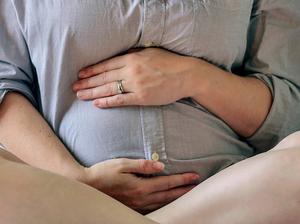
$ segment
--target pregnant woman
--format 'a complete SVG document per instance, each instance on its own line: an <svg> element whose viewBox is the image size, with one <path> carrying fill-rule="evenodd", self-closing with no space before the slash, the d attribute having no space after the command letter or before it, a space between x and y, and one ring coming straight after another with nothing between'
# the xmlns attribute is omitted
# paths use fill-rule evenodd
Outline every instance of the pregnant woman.
<svg viewBox="0 0 300 224"><path fill-rule="evenodd" d="M294 1L283 2L222 0L118 1L78 1L66 2L61 0L45 1L13 1L5 0L0 3L1 15L0 87L3 100L0 112L0 138L11 152L29 164L73 178L88 184L114 197L127 205L140 210L153 210L171 201L190 190L196 182L204 180L221 169L255 154L269 149L284 137L300 128L299 115L300 108L298 51L299 15L299 4ZM165 174L170 176L145 178L137 177L135 174ZM129 54L124 52L134 48L145 48L158 46ZM89 101L78 100L71 87L81 99L97 99L93 102L98 108ZM78 77L83 79L77 82L79 70L93 64L94 66L80 72ZM36 107L52 129L43 120L32 105ZM20 93L28 99L30 103Z"/></svg>

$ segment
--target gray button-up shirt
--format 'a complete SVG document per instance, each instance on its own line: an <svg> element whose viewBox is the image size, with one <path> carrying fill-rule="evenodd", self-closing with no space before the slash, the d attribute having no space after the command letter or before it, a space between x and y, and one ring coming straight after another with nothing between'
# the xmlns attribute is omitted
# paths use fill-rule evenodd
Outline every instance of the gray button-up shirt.
<svg viewBox="0 0 300 224"><path fill-rule="evenodd" d="M166 173L175 173L189 171L197 171L204 178L231 164L250 156L257 150L267 150L288 134L300 128L300 0L294 0L122 0L74 0L70 1L56 0L0 0L0 88L2 99L6 91L17 91L25 95L38 109L70 151L81 163L88 166L110 158L122 157L151 159L153 154L166 164ZM200 105L191 99L185 99L165 106L145 107L135 106L123 108L97 109L89 102L78 101L70 86L77 78L78 71L82 68L108 58L135 47L148 47L152 45L160 47L182 54L205 59L222 68L243 76L254 76L264 81L271 90L274 100L270 113L262 126L251 138L242 140L231 128Z"/></svg>

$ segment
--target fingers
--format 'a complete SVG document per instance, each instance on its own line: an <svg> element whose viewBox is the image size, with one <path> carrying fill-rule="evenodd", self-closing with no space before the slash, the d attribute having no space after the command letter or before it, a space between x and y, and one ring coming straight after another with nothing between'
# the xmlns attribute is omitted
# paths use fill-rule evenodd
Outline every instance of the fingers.
<svg viewBox="0 0 300 224"><path fill-rule="evenodd" d="M195 184L199 179L199 175L194 173L187 173L183 174L178 174L169 176L165 176L155 177L147 179L145 177L145 184L144 188L148 190L148 192L154 192L165 191L173 188L180 187L187 185Z"/></svg>
<svg viewBox="0 0 300 224"><path fill-rule="evenodd" d="M77 90L87 89L103 85L109 83L114 82L117 80L121 80L124 78L120 77L123 75L117 70L112 70L114 71L104 72L102 73L92 77L88 78L81 79L75 82L73 86L73 91L79 91Z"/></svg>
<svg viewBox="0 0 300 224"><path fill-rule="evenodd" d="M142 208L136 208L136 211L143 215L146 215L166 205L167 204L152 204L154 205L150 205ZM133 209L135 209L134 207Z"/></svg>
<svg viewBox="0 0 300 224"><path fill-rule="evenodd" d="M163 163L149 160L140 159L136 160L130 159L118 159L117 163L118 163L120 171L120 172L125 173L147 174L153 174L161 172L164 168L164 164Z"/></svg>
<svg viewBox="0 0 300 224"><path fill-rule="evenodd" d="M93 99L105 97L112 96L119 94L118 89L116 82L112 82L107 84L93 88L89 89L81 90L77 92L77 97L81 100L91 100Z"/></svg>
<svg viewBox="0 0 300 224"><path fill-rule="evenodd" d="M164 204L169 203L175 200L188 192L198 185L190 185L188 186L182 187L171 189L171 190L154 193L149 196L150 197L149 202L152 204L162 203Z"/></svg>
<svg viewBox="0 0 300 224"><path fill-rule="evenodd" d="M133 93L128 93L124 94L120 94L94 100L93 105L100 108L107 108L125 106L136 105L136 95Z"/></svg>
<svg viewBox="0 0 300 224"><path fill-rule="evenodd" d="M142 200L142 203L144 203L143 208L142 210L147 211L149 211L157 209L175 200L188 192L198 185L189 185L191 186L179 187L181 188L176 188L169 190L160 192L156 192L149 195L144 199L146 200Z"/></svg>
<svg viewBox="0 0 300 224"><path fill-rule="evenodd" d="M161 207L181 196L193 188L199 177L198 175L190 173L159 177L149 177L151 178L139 177L133 174L153 174L162 172L164 168L164 164L155 161L140 159L139 160L122 158L123 159L113 159L102 162L98 168L101 171L106 170L104 175L99 178L103 184L98 189L115 198L130 207L140 211L147 212ZM106 169L102 168L106 167ZM102 181L106 179L106 181Z"/></svg>
<svg viewBox="0 0 300 224"><path fill-rule="evenodd" d="M125 56L117 56L119 57L115 57L102 62L95 65L90 66L81 70L79 73L79 78L87 78L95 75L100 74L104 72L112 70L119 69L125 66L124 57Z"/></svg>

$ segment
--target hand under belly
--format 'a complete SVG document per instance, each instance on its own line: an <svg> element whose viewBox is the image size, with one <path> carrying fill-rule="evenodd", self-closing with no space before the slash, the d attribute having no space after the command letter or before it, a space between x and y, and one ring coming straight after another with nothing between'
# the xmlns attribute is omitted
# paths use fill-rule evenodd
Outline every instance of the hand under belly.
<svg viewBox="0 0 300 224"><path fill-rule="evenodd" d="M232 164L253 155L253 149L245 143L239 140L238 136L223 122L206 111L192 105L188 105L177 102L169 105L157 107L128 107L105 109L100 109L93 106L91 102L75 101L63 117L59 130L59 135L70 151L79 162L86 166L90 166L94 164L108 159L117 158L140 158L151 159L151 155L154 153L158 154L161 162L165 163L166 167L164 174L170 174L188 172L197 172L204 179L224 168Z"/></svg>

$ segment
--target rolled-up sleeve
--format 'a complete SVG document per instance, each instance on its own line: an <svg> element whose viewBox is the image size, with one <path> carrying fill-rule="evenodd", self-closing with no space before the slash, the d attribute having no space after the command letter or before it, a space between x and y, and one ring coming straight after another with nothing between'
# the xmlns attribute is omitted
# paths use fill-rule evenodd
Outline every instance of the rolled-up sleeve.
<svg viewBox="0 0 300 224"><path fill-rule="evenodd" d="M245 64L245 72L250 76L256 77L264 82L272 92L273 100L272 106L266 119L262 125L253 136L247 139L248 143L254 147L260 152L268 150L286 136L291 133L300 130L300 1L296 0L289 0L285 1L279 0L262 0L255 3L250 25L248 43L248 47Z"/></svg>
<svg viewBox="0 0 300 224"><path fill-rule="evenodd" d="M36 107L36 102L33 91L34 87L33 67L32 67L28 50L26 43L18 22L17 17L12 4L9 0L0 1L0 104L8 91L16 91L26 96Z"/></svg>

